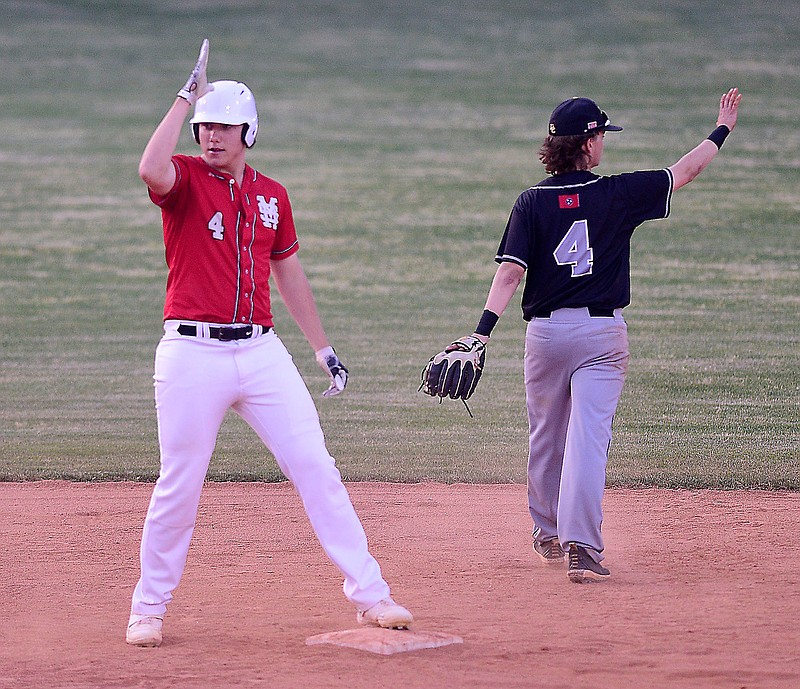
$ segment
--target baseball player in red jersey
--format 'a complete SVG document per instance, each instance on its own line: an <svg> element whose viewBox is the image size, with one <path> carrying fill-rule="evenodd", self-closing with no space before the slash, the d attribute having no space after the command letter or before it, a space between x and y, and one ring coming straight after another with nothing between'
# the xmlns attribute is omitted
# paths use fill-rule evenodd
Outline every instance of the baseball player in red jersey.
<svg viewBox="0 0 800 689"><path fill-rule="evenodd" d="M614 415L622 390L629 358L627 327L621 310L630 303L630 240L635 228L644 221L668 217L673 192L692 181L709 164L736 123L741 95L733 88L721 97L716 130L669 168L601 177L590 171L601 163L605 131L620 131L592 100L577 97L560 103L551 114L548 135L540 150L540 158L550 176L521 194L514 205L495 259L499 264L474 335L462 338L455 356L480 361L491 331L527 273L522 299L523 318L527 321L524 367L530 435L528 470L528 501L533 524L533 550L546 564L567 565L569 579L576 583L605 580L611 574L602 564L604 546L601 531L605 471Z"/></svg>
<svg viewBox="0 0 800 689"><path fill-rule="evenodd" d="M286 188L245 164L245 150L254 145L259 127L254 97L246 85L233 81L207 82L208 44L205 40L194 70L145 148L138 170L153 202L161 208L168 275L164 315L164 334L156 350L154 380L161 464L144 525L140 552L141 576L134 590L126 641L135 646L158 646L162 640L162 620L183 572L207 468L224 415L231 407L257 432L299 494L322 547L344 576L344 594L356 606L358 623L405 629L413 619L409 611L394 602L377 562L369 552L365 533L326 446L314 403L287 350L273 329L269 280L272 275L289 312L304 333L331 384L323 394L326 398L344 391L349 373L330 345L318 315L312 291L297 255L299 247ZM190 124L202 154L198 156L173 155L191 105L196 106Z"/></svg>

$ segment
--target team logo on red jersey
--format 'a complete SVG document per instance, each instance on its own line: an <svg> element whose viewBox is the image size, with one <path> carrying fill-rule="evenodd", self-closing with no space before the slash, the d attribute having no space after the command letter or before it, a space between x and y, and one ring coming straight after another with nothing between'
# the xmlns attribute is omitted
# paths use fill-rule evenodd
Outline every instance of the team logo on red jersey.
<svg viewBox="0 0 800 689"><path fill-rule="evenodd" d="M263 195L257 195L257 199L260 218L265 227L277 230L279 219L278 202L276 197L270 197L269 202L268 203Z"/></svg>
<svg viewBox="0 0 800 689"><path fill-rule="evenodd" d="M558 196L559 208L562 209L571 209L578 208L580 205L579 194L565 194Z"/></svg>

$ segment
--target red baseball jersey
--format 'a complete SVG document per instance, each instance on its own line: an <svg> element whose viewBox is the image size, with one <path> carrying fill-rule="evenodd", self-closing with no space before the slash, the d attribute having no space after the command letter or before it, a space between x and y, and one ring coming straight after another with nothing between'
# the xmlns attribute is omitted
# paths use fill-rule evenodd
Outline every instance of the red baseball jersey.
<svg viewBox="0 0 800 689"><path fill-rule="evenodd" d="M270 261L287 258L299 250L288 193L281 184L246 166L241 189L232 177L209 166L198 156L175 155L172 159L176 172L176 183L168 194L159 197L150 191L151 200L162 209L166 263L169 269L164 310L164 319L183 319L225 324L245 323L273 326L269 285Z"/></svg>

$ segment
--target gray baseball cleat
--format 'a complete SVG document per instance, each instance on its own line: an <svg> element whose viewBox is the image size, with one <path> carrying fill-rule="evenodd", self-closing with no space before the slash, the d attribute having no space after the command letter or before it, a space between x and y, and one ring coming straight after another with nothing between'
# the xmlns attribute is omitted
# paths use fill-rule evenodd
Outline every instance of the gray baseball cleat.
<svg viewBox="0 0 800 689"><path fill-rule="evenodd" d="M559 565L563 564L566 558L566 554L559 542L558 538L552 538L542 541L534 540L533 545L533 550L541 559L545 563L549 565Z"/></svg>
<svg viewBox="0 0 800 689"><path fill-rule="evenodd" d="M610 575L610 571L592 558L585 548L575 543L570 543L568 554L569 559L568 572L568 576L571 582L576 583L588 583L601 581L609 579Z"/></svg>

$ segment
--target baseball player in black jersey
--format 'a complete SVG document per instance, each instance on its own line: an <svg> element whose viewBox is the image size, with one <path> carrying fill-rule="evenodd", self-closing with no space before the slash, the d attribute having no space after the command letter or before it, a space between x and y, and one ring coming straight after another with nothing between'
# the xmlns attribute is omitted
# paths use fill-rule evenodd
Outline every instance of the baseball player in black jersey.
<svg viewBox="0 0 800 689"><path fill-rule="evenodd" d="M673 192L690 182L709 164L736 123L741 96L735 87L721 97L716 125L712 134L669 168L598 177L591 170L601 163L605 132L622 130L589 98L571 98L557 106L550 117L549 132L538 154L550 176L521 194L514 205L495 259L499 263L475 334L459 340L461 350L473 348L482 352L497 319L502 315L527 272L521 306L527 324L524 366L530 437L528 468L528 501L533 524L533 551L547 564L567 565L569 580L579 583L608 579L610 572L602 565L604 545L601 532L605 472L615 410L622 391L629 358L627 328L621 310L630 303L630 241L635 228L645 221L668 217Z"/></svg>

